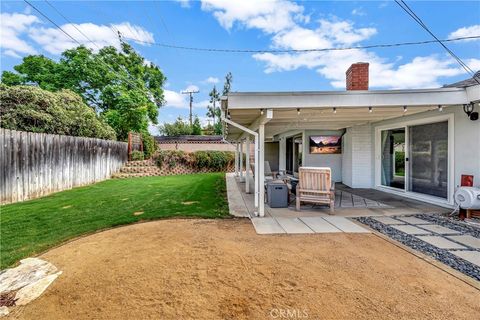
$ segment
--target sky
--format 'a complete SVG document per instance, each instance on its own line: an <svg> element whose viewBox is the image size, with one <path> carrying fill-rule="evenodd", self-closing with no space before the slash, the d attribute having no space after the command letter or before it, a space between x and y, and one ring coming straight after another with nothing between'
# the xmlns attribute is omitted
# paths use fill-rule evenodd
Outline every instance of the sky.
<svg viewBox="0 0 480 320"><path fill-rule="evenodd" d="M206 124L206 108L208 104L208 94L214 85L221 91L226 73L230 71L233 75L232 91L274 91L345 90L345 71L354 62L370 62L370 89L434 88L470 77L450 55L437 43L422 45L335 51L292 53L233 53L193 51L163 47L158 44L217 49L301 49L334 48L430 40L431 36L424 30L393 1L298 1L279 0L263 1L257 0L145 1L31 1L40 10L80 42L93 49L107 45L120 46L114 30L119 30L141 55L161 68L168 79L164 89L166 104L159 111L159 123L172 122L179 116L188 119L188 98L180 92L186 89L199 89L199 93L194 95L194 113ZM77 45L37 12L22 1L1 1L0 41L1 70L12 70L26 55L41 54L58 60L62 52ZM406 1L438 38L443 39L480 35L480 1ZM480 70L480 39L446 43L472 70ZM94 44L77 31L78 27ZM151 126L151 133L157 133L157 127ZM64 17L76 25L71 25Z"/></svg>

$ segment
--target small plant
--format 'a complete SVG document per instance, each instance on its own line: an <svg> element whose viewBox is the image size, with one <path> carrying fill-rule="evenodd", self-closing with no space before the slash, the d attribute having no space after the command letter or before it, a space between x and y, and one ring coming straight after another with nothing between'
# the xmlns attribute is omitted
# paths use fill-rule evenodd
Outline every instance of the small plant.
<svg viewBox="0 0 480 320"><path fill-rule="evenodd" d="M139 151L135 150L130 153L131 160L133 161L137 161L144 160L144 153L141 151Z"/></svg>

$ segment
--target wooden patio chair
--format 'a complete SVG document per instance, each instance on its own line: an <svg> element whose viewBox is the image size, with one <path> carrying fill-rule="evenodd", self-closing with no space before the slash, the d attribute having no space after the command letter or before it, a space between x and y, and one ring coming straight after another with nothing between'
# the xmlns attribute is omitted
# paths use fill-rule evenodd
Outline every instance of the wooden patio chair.
<svg viewBox="0 0 480 320"><path fill-rule="evenodd" d="M326 204L330 206L330 214L334 214L334 206L335 196L334 183L332 183L331 174L331 169L327 167L299 167L299 182L296 191L296 210L300 211L301 202L304 202L318 204Z"/></svg>

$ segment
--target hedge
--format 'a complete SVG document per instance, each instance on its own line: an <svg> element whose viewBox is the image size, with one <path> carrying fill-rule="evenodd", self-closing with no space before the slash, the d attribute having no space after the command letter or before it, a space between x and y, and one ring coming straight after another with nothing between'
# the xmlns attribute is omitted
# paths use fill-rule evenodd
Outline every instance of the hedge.
<svg viewBox="0 0 480 320"><path fill-rule="evenodd" d="M234 158L235 160L234 152L228 151L198 151L189 153L187 152L176 150L161 150L154 156L157 165L161 168L166 164L171 168L179 164L183 164L199 169L211 169L217 171L224 171L230 166L234 164Z"/></svg>

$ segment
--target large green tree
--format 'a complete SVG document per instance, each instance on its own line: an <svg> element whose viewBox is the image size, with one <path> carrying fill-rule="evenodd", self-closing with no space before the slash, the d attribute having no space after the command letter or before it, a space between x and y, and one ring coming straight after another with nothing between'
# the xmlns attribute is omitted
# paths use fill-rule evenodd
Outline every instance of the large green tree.
<svg viewBox="0 0 480 320"><path fill-rule="evenodd" d="M120 50L110 46L95 52L83 46L64 51L58 62L40 55L26 56L22 63L14 67L15 72L4 71L2 75L2 82L6 85L32 84L46 90L53 91L64 89L69 89L81 95L84 101L98 112L102 117L116 132L118 138L124 140L127 136L129 131L142 132L147 132L149 122L157 124L158 108L164 103L163 88L166 78L158 67L152 63L148 63L129 44L122 42Z"/></svg>

